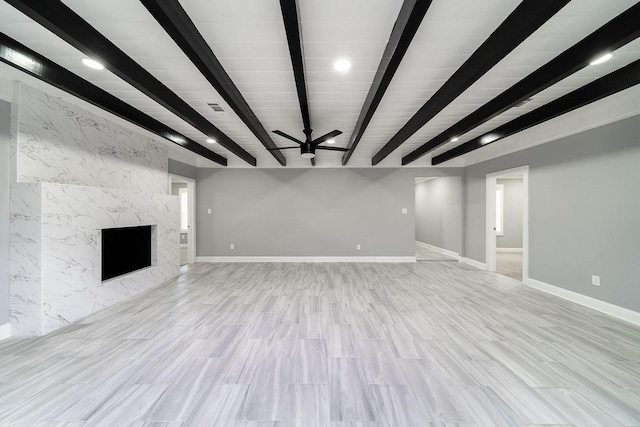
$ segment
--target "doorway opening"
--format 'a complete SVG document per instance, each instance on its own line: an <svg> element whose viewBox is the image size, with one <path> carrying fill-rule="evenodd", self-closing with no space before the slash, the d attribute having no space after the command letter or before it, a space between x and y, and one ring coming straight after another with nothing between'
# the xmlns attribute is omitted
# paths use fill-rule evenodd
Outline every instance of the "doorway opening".
<svg viewBox="0 0 640 427"><path fill-rule="evenodd" d="M179 257L181 266L195 262L195 180L177 175L169 174L169 194L179 197L180 203L180 214L179 235L180 253Z"/></svg>
<svg viewBox="0 0 640 427"><path fill-rule="evenodd" d="M427 261L459 261L459 255L462 244L462 182L460 177L415 177L415 249L416 261L420 262Z"/></svg>
<svg viewBox="0 0 640 427"><path fill-rule="evenodd" d="M525 282L528 276L528 166L487 174L487 200L486 267L488 271L493 271L512 278L521 282Z"/></svg>

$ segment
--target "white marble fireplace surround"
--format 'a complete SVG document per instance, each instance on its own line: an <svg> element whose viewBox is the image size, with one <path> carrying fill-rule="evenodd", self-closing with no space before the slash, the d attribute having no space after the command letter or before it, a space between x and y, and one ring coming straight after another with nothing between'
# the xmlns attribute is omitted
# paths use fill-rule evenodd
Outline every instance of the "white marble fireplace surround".
<svg viewBox="0 0 640 427"><path fill-rule="evenodd" d="M10 281L11 329L14 336L29 336L45 334L159 284L179 274L179 202L176 196L167 195L167 151L163 146L144 135L128 129L36 89L17 83L15 90L12 111L12 155ZM155 225L155 254L152 266L105 282L101 282L101 228Z"/></svg>

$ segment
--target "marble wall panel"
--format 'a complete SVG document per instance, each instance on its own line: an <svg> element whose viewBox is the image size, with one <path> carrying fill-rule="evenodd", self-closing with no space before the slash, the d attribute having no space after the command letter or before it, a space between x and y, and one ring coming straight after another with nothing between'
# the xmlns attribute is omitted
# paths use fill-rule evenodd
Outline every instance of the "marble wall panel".
<svg viewBox="0 0 640 427"><path fill-rule="evenodd" d="M15 85L11 125L11 181L10 230L11 234L10 265L10 310L12 333L18 336L42 335L159 284L179 274L179 202L177 197L167 195L167 172L168 158L166 148L141 133L137 133L37 89L19 83ZM151 267L103 282L101 278L101 228L154 225L155 250Z"/></svg>
<svg viewBox="0 0 640 427"><path fill-rule="evenodd" d="M9 279L10 291L10 319L13 335L24 336L42 335L42 290L41 277L42 255L41 202L41 185L37 183L11 183L10 203L10 275Z"/></svg>
<svg viewBox="0 0 640 427"><path fill-rule="evenodd" d="M43 183L42 188L43 280L43 333L49 332L101 309L114 304L176 276L179 269L179 197L166 195ZM141 225L155 225L156 256L151 267L103 282L101 278L101 229L106 228L136 226Z"/></svg>
<svg viewBox="0 0 640 427"><path fill-rule="evenodd" d="M37 89L21 84L16 91L19 106L17 141L17 181L37 181L155 193L167 193L168 156L166 148L145 135L130 130Z"/></svg>

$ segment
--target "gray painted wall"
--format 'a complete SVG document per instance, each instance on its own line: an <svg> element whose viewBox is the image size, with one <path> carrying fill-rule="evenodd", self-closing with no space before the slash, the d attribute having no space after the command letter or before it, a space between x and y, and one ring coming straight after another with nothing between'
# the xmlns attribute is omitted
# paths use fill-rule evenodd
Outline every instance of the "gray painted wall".
<svg viewBox="0 0 640 427"><path fill-rule="evenodd" d="M497 248L522 248L523 240L523 179L498 179L496 183L504 185L504 193L503 230L504 232L502 236L497 236L496 243Z"/></svg>
<svg viewBox="0 0 640 427"><path fill-rule="evenodd" d="M197 184L197 256L414 256L414 176L461 176L461 169L386 169L382 168L338 169L198 169ZM408 208L408 214L401 214L402 208ZM361 251L356 251L356 244L361 244ZM230 251L230 243L234 243L235 249Z"/></svg>
<svg viewBox="0 0 640 427"><path fill-rule="evenodd" d="M197 175L197 168L193 166L171 159L168 159L168 173L177 175L193 179L196 179Z"/></svg>
<svg viewBox="0 0 640 427"><path fill-rule="evenodd" d="M485 262L485 174L530 164L529 184L530 248L530 277L534 279L640 312L640 287L637 282L640 275L640 199L640 116L636 116L522 151L468 167L466 171L467 223L466 256L481 262ZM600 275L601 287L591 286L591 275Z"/></svg>
<svg viewBox="0 0 640 427"><path fill-rule="evenodd" d="M0 326L9 323L9 218L9 197L10 175L9 169L10 121L10 116L11 104L0 100Z"/></svg>
<svg viewBox="0 0 640 427"><path fill-rule="evenodd" d="M415 240L458 253L461 253L462 241L462 177L445 177L422 182L415 185Z"/></svg>

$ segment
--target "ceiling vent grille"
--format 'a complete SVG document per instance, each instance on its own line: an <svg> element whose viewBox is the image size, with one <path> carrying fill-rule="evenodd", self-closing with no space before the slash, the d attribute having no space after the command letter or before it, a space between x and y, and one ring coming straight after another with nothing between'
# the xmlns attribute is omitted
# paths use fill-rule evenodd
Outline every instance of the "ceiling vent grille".
<svg viewBox="0 0 640 427"><path fill-rule="evenodd" d="M207 103L208 106L216 113L224 113L226 112L224 108L218 103Z"/></svg>

